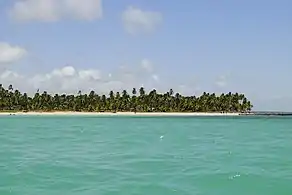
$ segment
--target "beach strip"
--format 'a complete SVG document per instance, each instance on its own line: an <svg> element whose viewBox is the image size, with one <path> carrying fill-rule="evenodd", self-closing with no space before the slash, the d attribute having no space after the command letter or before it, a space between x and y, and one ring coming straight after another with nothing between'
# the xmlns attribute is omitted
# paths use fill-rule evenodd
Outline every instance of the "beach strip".
<svg viewBox="0 0 292 195"><path fill-rule="evenodd" d="M200 112L172 112L122 112L73 112L61 112L55 111L57 112L0 112L0 116L19 115L23 115L27 116L31 115L40 116L44 115L67 116L238 116L242 114L240 113L220 113Z"/></svg>

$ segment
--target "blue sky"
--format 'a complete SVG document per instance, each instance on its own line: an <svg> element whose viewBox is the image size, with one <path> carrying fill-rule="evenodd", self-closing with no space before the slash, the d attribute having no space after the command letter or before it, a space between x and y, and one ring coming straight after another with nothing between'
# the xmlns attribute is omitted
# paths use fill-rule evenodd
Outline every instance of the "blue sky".
<svg viewBox="0 0 292 195"><path fill-rule="evenodd" d="M147 89L156 88L160 91L164 91L170 88L187 95L194 94L198 95L204 91L220 93L229 91L244 93L254 104L256 110L279 110L292 111L292 91L290 85L292 81L291 73L292 51L292 14L291 10L292 2L287 0L274 1L252 0L238 1L224 0L220 1L210 0L199 1L187 0L180 3L176 1L146 0L81 0L1 0L0 5L0 81L5 85L12 83L15 87L32 93L38 88L54 93L59 92L73 93L79 90L86 91L93 89L98 92L105 93L111 89L118 90L124 88L129 89L143 85Z"/></svg>

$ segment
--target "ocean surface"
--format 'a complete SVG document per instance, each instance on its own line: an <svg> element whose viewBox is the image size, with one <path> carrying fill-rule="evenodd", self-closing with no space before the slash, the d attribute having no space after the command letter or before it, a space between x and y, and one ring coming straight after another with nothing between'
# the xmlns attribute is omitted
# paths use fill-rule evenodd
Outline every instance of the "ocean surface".
<svg viewBox="0 0 292 195"><path fill-rule="evenodd" d="M98 117L74 116L0 116L0 195L175 195L292 195L292 118L284 117L148 117L105 116Z"/></svg>

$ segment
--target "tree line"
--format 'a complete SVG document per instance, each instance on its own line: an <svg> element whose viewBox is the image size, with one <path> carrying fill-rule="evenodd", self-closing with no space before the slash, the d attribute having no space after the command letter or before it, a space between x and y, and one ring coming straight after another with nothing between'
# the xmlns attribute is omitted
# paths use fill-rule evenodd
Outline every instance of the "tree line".
<svg viewBox="0 0 292 195"><path fill-rule="evenodd" d="M183 96L178 93L176 93L171 89L165 93L159 93L154 89L147 94L142 86L138 91L136 88L132 88L131 94L124 90L121 92L110 91L107 95L100 95L92 91L88 94L83 94L80 90L77 95L61 94L57 94L53 95L49 94L45 91L41 93L38 91L32 96L30 96L26 93L21 93L18 89L14 90L12 84L6 89L0 83L0 110L3 111L71 111L88 112L250 112L253 106L250 101L246 98L244 94L232 93L231 92L217 96L213 92L212 94L204 92L201 96Z"/></svg>

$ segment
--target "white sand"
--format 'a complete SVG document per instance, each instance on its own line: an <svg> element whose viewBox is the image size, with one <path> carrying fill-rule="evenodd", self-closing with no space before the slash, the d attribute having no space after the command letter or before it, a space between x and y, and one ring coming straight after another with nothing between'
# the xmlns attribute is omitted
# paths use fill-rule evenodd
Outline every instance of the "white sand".
<svg viewBox="0 0 292 195"><path fill-rule="evenodd" d="M0 112L0 116L15 115L57 115L80 116L84 115L95 116L120 116L118 115L125 116L237 116L241 114L239 113L213 113L195 112L191 113L177 112L138 112L137 113L131 112L119 112L115 113L109 112Z"/></svg>

